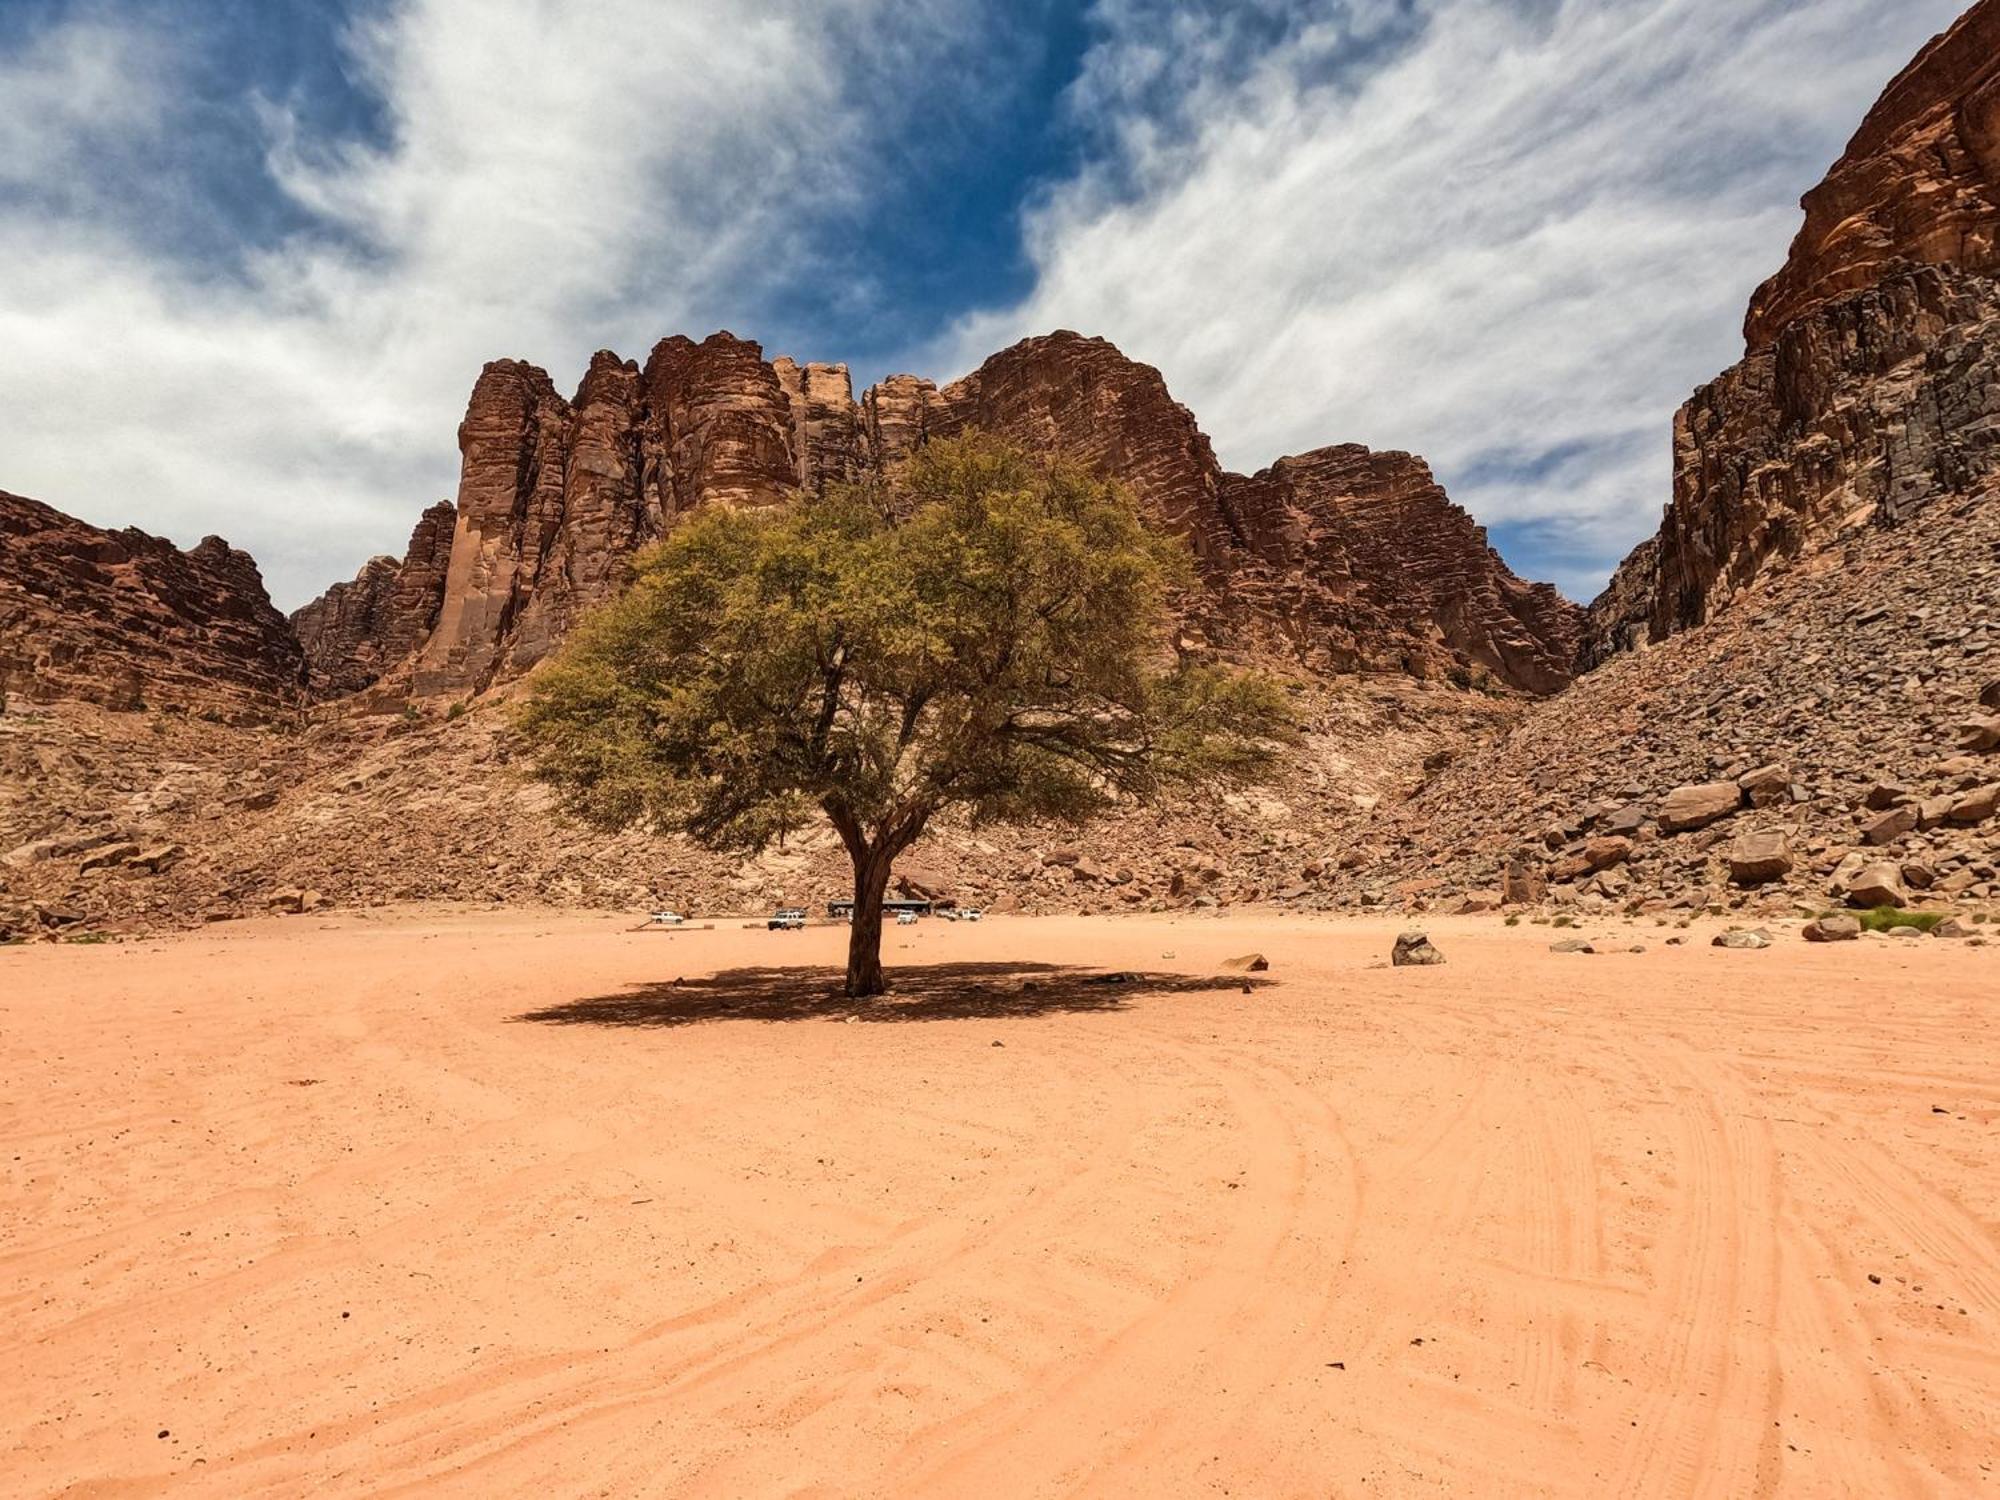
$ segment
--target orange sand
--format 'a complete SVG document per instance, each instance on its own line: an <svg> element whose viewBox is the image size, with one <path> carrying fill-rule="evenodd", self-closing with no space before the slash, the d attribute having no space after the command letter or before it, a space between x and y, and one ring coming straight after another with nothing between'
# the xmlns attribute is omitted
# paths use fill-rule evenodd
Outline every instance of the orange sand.
<svg viewBox="0 0 2000 1500"><path fill-rule="evenodd" d="M1645 955L1552 956L1546 927L1433 921L1447 968L1380 969L1396 924L1265 919L1004 920L890 930L906 985L880 1025L821 999L821 979L737 973L714 985L660 983L742 966L832 963L845 932L629 934L598 918L429 914L241 924L165 941L0 951L0 1490L9 1495L969 1495L1970 1496L2000 1487L2000 949L1894 941L1735 954L1632 927ZM1259 948L1273 960L1261 989L1210 980L1220 959ZM1142 970L1138 986L1092 985L1064 964Z"/></svg>

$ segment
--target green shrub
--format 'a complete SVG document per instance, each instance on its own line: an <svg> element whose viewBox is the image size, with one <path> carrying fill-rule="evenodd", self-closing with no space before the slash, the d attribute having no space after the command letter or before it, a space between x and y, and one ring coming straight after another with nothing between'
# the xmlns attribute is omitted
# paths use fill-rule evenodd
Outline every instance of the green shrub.
<svg viewBox="0 0 2000 1500"><path fill-rule="evenodd" d="M1891 906L1880 906L1858 916L1863 930L1885 933L1897 927L1913 927L1928 933L1945 919L1947 913L1910 911Z"/></svg>

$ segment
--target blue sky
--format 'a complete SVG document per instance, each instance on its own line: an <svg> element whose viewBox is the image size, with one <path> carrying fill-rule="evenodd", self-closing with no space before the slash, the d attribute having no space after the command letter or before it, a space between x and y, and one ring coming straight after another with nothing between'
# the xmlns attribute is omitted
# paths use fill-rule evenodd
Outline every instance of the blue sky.
<svg viewBox="0 0 2000 1500"><path fill-rule="evenodd" d="M506 354L536 360L567 387L599 346L639 357L662 334L727 328L799 358L847 360L860 384L901 368L948 380L1015 338L1061 325L1104 335L1162 370L1235 468L1339 440L1422 452L1519 570L1587 598L1666 501L1671 413L1691 388L1736 359L1748 293L1781 263L1797 208L1888 78L1961 7L1951 0L1526 0L595 0L0 0L0 484L104 524L138 524L188 543L212 531L252 550L287 608L402 541L419 508L455 488L454 428L481 361Z"/></svg>

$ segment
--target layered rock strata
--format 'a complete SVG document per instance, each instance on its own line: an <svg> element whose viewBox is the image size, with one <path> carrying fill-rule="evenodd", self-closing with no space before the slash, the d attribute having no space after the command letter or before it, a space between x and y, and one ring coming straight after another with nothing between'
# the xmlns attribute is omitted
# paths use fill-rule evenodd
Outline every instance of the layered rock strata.
<svg viewBox="0 0 2000 1500"><path fill-rule="evenodd" d="M261 718L297 705L301 695L304 659L286 621L270 602L254 560L215 536L187 550L137 529L102 530L27 498L0 492L0 692L38 701L75 700L116 708L175 707L232 719Z"/></svg>
<svg viewBox="0 0 2000 1500"><path fill-rule="evenodd" d="M1826 179L1803 199L1806 218L1784 268L1756 293L1746 320L1746 358L1693 396L1675 419L1673 496L1657 538L1633 554L1591 609L1581 665L1701 623L1773 569L1786 567L1858 526L1908 524L1939 498L1969 494L2000 471L2000 10L2000 0L1981 0L1891 84Z"/></svg>
<svg viewBox="0 0 2000 1500"><path fill-rule="evenodd" d="M510 360L485 367L459 432L463 466L451 546L434 627L412 653L405 643L345 629L369 615L368 594L391 586L387 565L301 613L314 627L315 681L345 691L410 656L409 685L418 696L474 694L540 661L586 609L616 591L627 558L681 514L703 504L764 505L847 480L893 481L908 456L929 439L980 429L1071 456L1130 487L1152 521L1189 542L1206 586L1188 608L1186 643L1279 654L1311 668L1493 680L1538 693L1566 683L1581 614L1553 591L1517 580L1417 459L1344 446L1288 459L1253 477L1225 473L1192 416L1153 369L1128 359L1108 342L1064 332L1021 342L944 389L914 376L893 376L855 399L846 366L765 360L759 346L728 334L663 340L642 368L607 352L596 355L575 398L564 401L542 370Z"/></svg>

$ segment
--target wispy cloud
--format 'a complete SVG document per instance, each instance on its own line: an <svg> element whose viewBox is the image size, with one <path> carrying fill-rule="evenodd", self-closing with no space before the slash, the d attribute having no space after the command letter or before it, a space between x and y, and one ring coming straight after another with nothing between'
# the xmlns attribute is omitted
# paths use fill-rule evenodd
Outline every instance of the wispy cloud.
<svg viewBox="0 0 2000 1500"><path fill-rule="evenodd" d="M1800 194L1822 174L1881 87L1960 7L1959 0L1815 0L1330 0L1217 9L1210 15L1152 0L1103 0L1103 36L1077 87L1113 151L1049 195L1027 221L1038 285L1021 305L963 321L937 362L961 366L1020 334L1062 325L1101 333L1162 369L1235 465L1253 468L1287 452L1344 439L1428 455L1459 499L1574 592L1590 591L1625 548L1653 527L1669 489L1669 416L1690 389L1741 355L1737 329L1751 288L1781 264Z"/></svg>
<svg viewBox="0 0 2000 1500"><path fill-rule="evenodd" d="M264 188L281 193L308 226L223 267L171 255L172 225L116 212L121 190L139 191L183 101L149 84L183 66L188 39L170 28L77 19L40 32L0 74L0 141L24 167L25 191L0 202L0 407L8 432L1 483L106 523L136 522L186 540L219 526L258 557L279 600L292 605L402 534L420 506L454 487L453 430L480 363L507 353L539 359L569 378L605 343L641 353L654 336L753 305L758 284L811 260L815 230L849 209L882 127L899 128L923 95L913 84L863 110L851 91L870 68L923 78L922 53L964 29L955 0L788 0L751 9L613 0L566 8L529 0L404 0L361 9L348 30L347 71L382 107L379 134L326 139L284 99L238 98L265 136ZM88 152L91 200L64 199L59 181ZM208 205L184 198L166 211L206 213Z"/></svg>
<svg viewBox="0 0 2000 1500"><path fill-rule="evenodd" d="M1819 177L1877 90L1960 2L1953 0L1095 0L1079 65L1071 0L767 0L757 5L645 0L281 0L242 10L193 0L53 0L0 21L0 483L106 524L136 523L188 542L213 529L255 552L280 602L294 605L402 536L419 508L455 486L454 426L481 362L521 354L570 380L600 345L640 354L660 333L725 327L774 340L772 308L819 335L799 355L869 361L908 341L905 366L948 378L1022 334L1073 325L1159 365L1239 468L1335 439L1422 451L1523 566L1583 593L1653 520L1666 493L1668 416L1690 388L1731 361L1748 291L1780 262L1801 191ZM343 103L233 75L227 25L267 15L280 53L344 15L344 46L311 70ZM993 277L1033 289L1002 311L950 321L996 296ZM1029 263L989 242L1018 225Z"/></svg>

